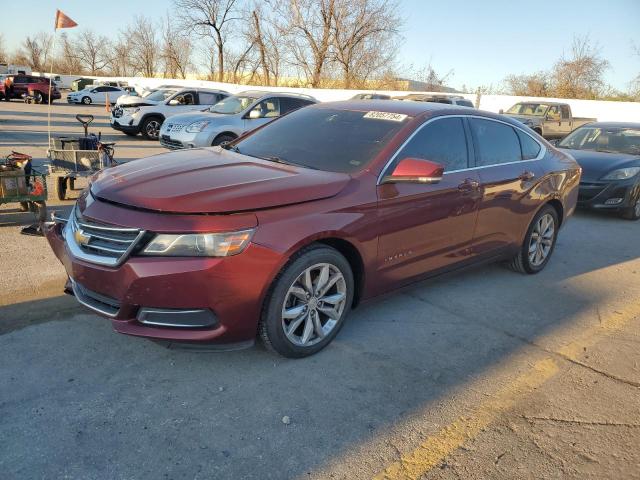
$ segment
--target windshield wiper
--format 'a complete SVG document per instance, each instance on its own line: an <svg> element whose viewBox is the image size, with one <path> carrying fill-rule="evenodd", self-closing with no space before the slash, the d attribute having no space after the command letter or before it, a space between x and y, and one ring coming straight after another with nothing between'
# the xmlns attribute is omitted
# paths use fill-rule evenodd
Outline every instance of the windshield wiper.
<svg viewBox="0 0 640 480"><path fill-rule="evenodd" d="M261 156L257 158L259 158L277 163L279 163L287 165L292 165L296 166L296 165L290 162L289 162L278 156L267 156L263 157Z"/></svg>
<svg viewBox="0 0 640 480"><path fill-rule="evenodd" d="M239 147L230 143L226 143L226 144L221 145L221 149L222 148L226 150L230 150L236 153L241 153Z"/></svg>

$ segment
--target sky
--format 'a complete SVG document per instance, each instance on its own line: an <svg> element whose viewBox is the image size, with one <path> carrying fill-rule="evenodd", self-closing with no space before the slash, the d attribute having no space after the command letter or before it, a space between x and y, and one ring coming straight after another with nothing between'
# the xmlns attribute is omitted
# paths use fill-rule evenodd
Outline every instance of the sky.
<svg viewBox="0 0 640 480"><path fill-rule="evenodd" d="M611 63L604 79L617 89L626 90L630 82L640 71L640 56L633 55L632 42L640 47L640 0L484 0L449 2L426 0L400 0L399 15L405 20L398 56L398 65L406 67L412 65L417 70L429 64L440 74L453 71L446 84L455 87L500 86L506 75L548 70L561 55L569 50L574 35L587 35L599 46L601 53ZM56 7L60 9L77 22L80 28L88 28L105 35L116 34L136 15L142 14L159 18L172 9L172 0L110 0L106 2L93 2L85 0L30 0L27 14L21 2L6 0L0 11L0 29L9 50L19 45L27 32L52 31ZM400 77L409 69L399 68ZM101 12L100 5L108 6Z"/></svg>

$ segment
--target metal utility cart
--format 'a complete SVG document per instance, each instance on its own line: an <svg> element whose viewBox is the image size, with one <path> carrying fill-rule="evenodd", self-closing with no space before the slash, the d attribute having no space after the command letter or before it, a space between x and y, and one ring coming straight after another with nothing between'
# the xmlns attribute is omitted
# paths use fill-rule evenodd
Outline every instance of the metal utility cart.
<svg viewBox="0 0 640 480"><path fill-rule="evenodd" d="M0 204L11 203L19 203L23 211L31 211L36 213L39 223L46 221L46 211L47 189L46 174L36 169L31 167L31 156L17 152L13 152L0 162Z"/></svg>
<svg viewBox="0 0 640 480"><path fill-rule="evenodd" d="M48 156L50 160L49 172L54 178L54 183L57 199L62 200L66 199L67 191L75 188L75 179L88 177L101 170L114 164L113 156L115 143L100 143L100 137L93 134L88 135L88 126L95 118L91 115L76 115L76 119L81 123L84 129L84 137L52 137L48 152Z"/></svg>

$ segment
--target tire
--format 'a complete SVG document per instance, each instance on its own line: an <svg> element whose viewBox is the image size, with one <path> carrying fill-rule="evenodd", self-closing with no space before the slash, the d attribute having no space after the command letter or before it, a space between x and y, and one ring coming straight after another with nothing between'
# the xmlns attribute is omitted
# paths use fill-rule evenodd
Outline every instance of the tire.
<svg viewBox="0 0 640 480"><path fill-rule="evenodd" d="M220 134L213 140L212 145L213 146L220 146L235 140L237 137L233 135L227 134Z"/></svg>
<svg viewBox="0 0 640 480"><path fill-rule="evenodd" d="M67 186L66 177L56 177L55 188L57 199L62 201L66 199Z"/></svg>
<svg viewBox="0 0 640 480"><path fill-rule="evenodd" d="M84 96L81 101L84 105L90 105L92 102L91 98L87 96Z"/></svg>
<svg viewBox="0 0 640 480"><path fill-rule="evenodd" d="M141 132L144 138L148 140L158 140L160 128L163 122L163 120L159 117L147 117L142 123L141 128Z"/></svg>
<svg viewBox="0 0 640 480"><path fill-rule="evenodd" d="M294 255L274 280L264 304L258 328L258 334L266 347L285 357L294 358L302 358L316 353L328 345L339 332L352 305L354 290L353 274L346 258L333 248L319 245L315 245L304 249ZM329 288L319 296L306 296L305 292L309 290L304 281L306 271L310 271L311 289L314 290L325 272ZM284 318L285 309L297 317ZM332 312L332 317L323 312ZM288 332L284 332L287 327L292 329Z"/></svg>
<svg viewBox="0 0 640 480"><path fill-rule="evenodd" d="M44 102L44 97L42 93L37 91L33 95L37 104L40 104Z"/></svg>
<svg viewBox="0 0 640 480"><path fill-rule="evenodd" d="M26 212L30 211L29 206L29 202L20 202L20 211L22 212Z"/></svg>
<svg viewBox="0 0 640 480"><path fill-rule="evenodd" d="M633 206L627 208L621 211L620 216L625 219L629 220L636 221L640 219L640 193L638 193L637 197Z"/></svg>
<svg viewBox="0 0 640 480"><path fill-rule="evenodd" d="M530 274L536 274L543 270L551 257L556 243L559 223L557 211L551 205L547 204L541 208L535 216L528 228L524 241L519 251L509 263L510 268L516 272ZM543 238L551 242L548 246L541 242L536 243L535 252L530 252L536 233L541 227L540 223L543 218L552 220L553 224L553 231L549 234L542 224ZM538 245L544 256L538 264ZM536 254L532 259L531 254L534 253Z"/></svg>

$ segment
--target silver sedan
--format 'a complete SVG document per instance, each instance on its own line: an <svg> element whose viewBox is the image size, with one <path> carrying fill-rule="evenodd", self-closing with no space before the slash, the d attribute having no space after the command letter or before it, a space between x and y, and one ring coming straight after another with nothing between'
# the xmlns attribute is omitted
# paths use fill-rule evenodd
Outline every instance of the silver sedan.
<svg viewBox="0 0 640 480"><path fill-rule="evenodd" d="M267 123L290 111L318 102L314 98L306 95L291 93L280 93L260 91L247 91L228 97L202 112L192 112L173 116L165 121L161 127L159 140L162 146L172 149L192 148L214 146L223 144L234 140L243 134Z"/></svg>

